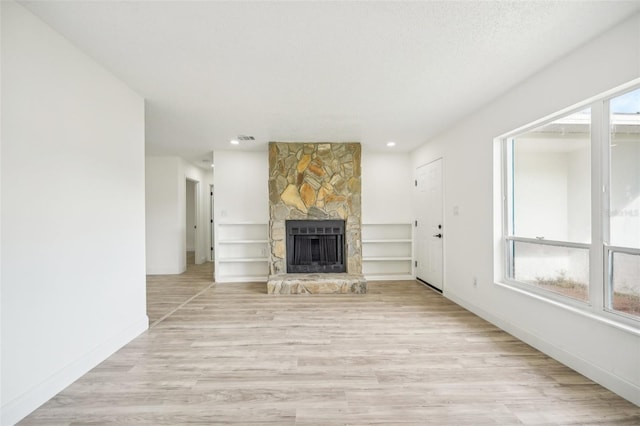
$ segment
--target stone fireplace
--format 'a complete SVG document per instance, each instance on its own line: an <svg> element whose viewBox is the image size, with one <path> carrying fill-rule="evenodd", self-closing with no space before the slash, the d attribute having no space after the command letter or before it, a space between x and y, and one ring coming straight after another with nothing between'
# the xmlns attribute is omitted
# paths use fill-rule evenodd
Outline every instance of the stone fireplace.
<svg viewBox="0 0 640 426"><path fill-rule="evenodd" d="M366 293L366 282L362 275L361 208L361 149L359 143L292 143L270 142L269 147L269 194L270 212L269 233L270 251L268 293Z"/></svg>

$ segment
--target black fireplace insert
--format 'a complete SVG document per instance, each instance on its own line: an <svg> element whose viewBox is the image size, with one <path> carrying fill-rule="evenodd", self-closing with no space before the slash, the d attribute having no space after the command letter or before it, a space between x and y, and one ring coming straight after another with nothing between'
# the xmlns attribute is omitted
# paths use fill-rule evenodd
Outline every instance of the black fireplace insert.
<svg viewBox="0 0 640 426"><path fill-rule="evenodd" d="M335 273L346 272L345 257L345 222L341 220L286 220L286 235L287 273Z"/></svg>

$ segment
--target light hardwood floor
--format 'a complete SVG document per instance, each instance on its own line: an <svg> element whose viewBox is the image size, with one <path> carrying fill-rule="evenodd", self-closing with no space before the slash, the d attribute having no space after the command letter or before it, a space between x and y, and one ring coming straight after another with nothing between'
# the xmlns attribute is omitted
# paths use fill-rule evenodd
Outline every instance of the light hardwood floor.
<svg viewBox="0 0 640 426"><path fill-rule="evenodd" d="M179 276L173 275L148 275L146 292L147 298L147 314L149 318L149 324L152 327L200 292L213 284L213 263L208 262L201 264L195 265L195 252L187 252L187 271Z"/></svg>
<svg viewBox="0 0 640 426"><path fill-rule="evenodd" d="M265 283L219 284L208 288L27 417L22 425L100 424L105 423L136 424L349 425L380 424L449 425L564 425L573 424L640 425L640 409L454 304L417 282L371 282L368 295L267 296ZM174 288L195 278L188 273L174 278ZM162 286L168 293L154 292L151 297L173 298L168 286Z"/></svg>

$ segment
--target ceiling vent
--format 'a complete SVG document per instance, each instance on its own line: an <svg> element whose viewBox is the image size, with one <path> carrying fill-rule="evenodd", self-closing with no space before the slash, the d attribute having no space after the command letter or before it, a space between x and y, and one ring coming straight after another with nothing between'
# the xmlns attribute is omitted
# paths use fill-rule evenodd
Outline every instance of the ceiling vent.
<svg viewBox="0 0 640 426"><path fill-rule="evenodd" d="M256 139L252 136L244 135L238 135L237 140L242 141L253 141Z"/></svg>

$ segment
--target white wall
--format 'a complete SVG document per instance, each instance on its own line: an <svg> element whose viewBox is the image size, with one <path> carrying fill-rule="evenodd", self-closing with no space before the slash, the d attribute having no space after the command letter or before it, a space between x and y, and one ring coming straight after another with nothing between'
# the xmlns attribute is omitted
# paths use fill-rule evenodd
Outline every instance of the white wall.
<svg viewBox="0 0 640 426"><path fill-rule="evenodd" d="M567 154L562 152L528 152L520 154L516 151L514 158L515 167L514 185L515 201L513 209L517 212L515 222L516 235L530 238L543 237L550 240L566 240L568 232L568 173ZM542 206L548 206L548 208L539 208Z"/></svg>
<svg viewBox="0 0 640 426"><path fill-rule="evenodd" d="M215 165L214 177L215 219L216 230L221 223L258 223L267 224L269 220L268 181L268 152L216 151L214 155ZM410 156L406 153L385 153L362 151L362 223L410 223L412 219L411 204L412 177ZM233 265L235 275L244 277L248 280L255 280L255 272L249 268L256 265L238 263ZM231 281L230 277L221 275L221 267L216 267L217 281Z"/></svg>
<svg viewBox="0 0 640 426"><path fill-rule="evenodd" d="M215 213L217 221L222 223L249 222L268 223L269 218L268 207L268 152L218 151L214 153L216 167L214 172L216 209ZM364 151L362 155L362 223L407 223L412 221L411 200L412 177L410 157L408 153L384 153Z"/></svg>
<svg viewBox="0 0 640 426"><path fill-rule="evenodd" d="M612 181L611 208L613 215L611 222L611 244L619 246L640 248L640 143L637 139L618 137L611 149L611 172Z"/></svg>
<svg viewBox="0 0 640 426"><path fill-rule="evenodd" d="M590 134L584 133L580 135L573 134L569 137L539 136L531 138L523 136L516 137L516 147L514 151L514 188L515 202L514 209L516 213L514 228L517 236L532 238L543 236L547 239L588 243L591 237L590 208L591 194L590 171Z"/></svg>
<svg viewBox="0 0 640 426"><path fill-rule="evenodd" d="M147 328L144 265L144 100L20 6L12 2L2 2L2 219L2 424L9 425L26 415Z"/></svg>
<svg viewBox="0 0 640 426"><path fill-rule="evenodd" d="M253 281L268 274L266 263L266 254L250 250L261 250L259 246L242 247L243 254L238 257L246 257L244 251L249 249L253 257L265 256L265 262L221 263L219 258L225 256L234 247L225 246L226 250L221 250L218 244L218 239L249 239L253 240L267 238L269 218L268 184L269 170L268 151L253 152L239 151L214 151L215 168L214 173L214 197L215 201L214 224L216 234L215 249L216 259L215 274L216 282ZM225 227L221 224L245 224L245 226ZM247 225L249 224L264 224L264 226Z"/></svg>
<svg viewBox="0 0 640 426"><path fill-rule="evenodd" d="M257 152L235 151L214 151L214 158L215 165L214 174L214 196L216 204L214 214L216 223L231 223L246 222L269 223L268 179L269 175L268 153L264 151Z"/></svg>
<svg viewBox="0 0 640 426"><path fill-rule="evenodd" d="M607 322L494 283L494 278L501 271L494 271L494 248L497 241L494 234L494 206L499 213L500 203L494 203L494 138L505 133L622 84L640 77L640 15L625 22L528 79L476 113L459 121L457 125L427 143L412 154L413 169L441 156L445 157L445 226L448 231L445 244L445 296L457 302L637 404L640 403L640 335ZM459 215L453 216L452 208L459 205ZM478 277L478 287L473 287L473 277Z"/></svg>
<svg viewBox="0 0 640 426"><path fill-rule="evenodd" d="M362 223L410 223L412 219L411 201L413 182L413 174L411 168L411 159L408 153L392 153L370 152L363 149L362 156Z"/></svg>
<svg viewBox="0 0 640 426"><path fill-rule="evenodd" d="M569 241L590 242L591 238L590 234L591 224L590 214L591 204L591 186L585 183L590 182L591 170L590 166L591 158L590 147L580 148L567 153L567 159L569 168L567 177L568 211L568 237Z"/></svg>
<svg viewBox="0 0 640 426"><path fill-rule="evenodd" d="M146 225L146 274L179 274L185 270L181 260L185 254L181 242L185 224L180 222L179 185L185 186L184 182L179 182L180 159L176 157L145 157L145 171Z"/></svg>

